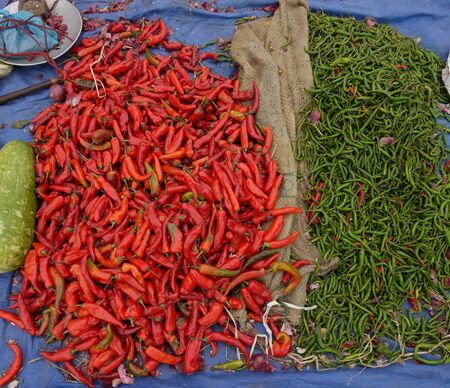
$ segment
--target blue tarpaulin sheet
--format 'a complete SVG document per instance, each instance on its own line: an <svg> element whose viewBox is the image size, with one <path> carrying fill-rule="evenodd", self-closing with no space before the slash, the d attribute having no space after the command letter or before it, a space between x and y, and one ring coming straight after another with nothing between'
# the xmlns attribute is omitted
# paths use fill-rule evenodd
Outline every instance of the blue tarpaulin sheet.
<svg viewBox="0 0 450 388"><path fill-rule="evenodd" d="M448 365L434 367L407 362L403 365L394 365L380 369L357 368L318 372L312 369L305 369L300 372L293 369L272 374L244 372L233 373L205 371L191 376L179 375L166 367L158 378L136 379L134 386L141 387L160 384L169 387L223 387L232 385L258 387L279 385L292 386L346 386L369 387L391 386L402 387L410 386L431 387L450 386L450 369ZM311 10L322 10L329 14L341 16L354 16L360 19L369 16L376 18L378 22L389 23L406 35L416 38L420 37L422 46L432 50L445 59L450 49L450 0L310 0ZM220 10L233 6L232 12L214 13L200 9L190 8L187 0L135 0L121 12L92 14L86 15L91 18L98 17L109 19L125 18L136 19L144 16L150 18L162 17L173 30L174 38L190 43L202 44L219 37L226 39L232 37L236 19L249 16L268 16L260 7L271 5L274 1L254 0L250 1L234 0L220 0L215 3ZM6 369L13 357L4 340L16 339L24 351L24 367L19 376L20 387L73 387L55 367L44 361L28 362L39 357L39 352L44 343L41 338L33 338L11 325L0 320L0 370ZM48 89L19 99L0 107L0 147L10 140L19 139L30 141L32 137L28 129L13 129L11 125L16 120L33 118L38 112L51 103ZM49 66L43 65L21 69L16 68L11 75L0 80L0 94L4 94L30 85L54 76L54 70ZM8 309L12 280L12 274L0 274L0 309ZM108 5L108 1L77 1L76 5L81 10L96 5L100 8ZM230 64L221 64L217 70L226 75L235 70ZM214 362L225 361L225 355L223 350L221 359L218 355ZM8 1L0 0L0 7L4 7Z"/></svg>

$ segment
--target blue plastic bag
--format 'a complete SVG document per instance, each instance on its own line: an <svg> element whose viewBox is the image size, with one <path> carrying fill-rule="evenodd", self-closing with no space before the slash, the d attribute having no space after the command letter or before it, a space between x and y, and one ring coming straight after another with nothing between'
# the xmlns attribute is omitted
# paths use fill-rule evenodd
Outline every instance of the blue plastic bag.
<svg viewBox="0 0 450 388"><path fill-rule="evenodd" d="M57 33L49 28L40 17L33 16L33 14L27 11L22 11L12 14L5 10L0 10L0 26L2 26L2 31L0 31L0 50L6 53L41 52L47 48L51 50L58 42ZM28 23L23 23L21 27L15 26L14 22L2 20L5 16L19 21L29 21L35 25ZM27 31L32 34L33 38L26 32Z"/></svg>

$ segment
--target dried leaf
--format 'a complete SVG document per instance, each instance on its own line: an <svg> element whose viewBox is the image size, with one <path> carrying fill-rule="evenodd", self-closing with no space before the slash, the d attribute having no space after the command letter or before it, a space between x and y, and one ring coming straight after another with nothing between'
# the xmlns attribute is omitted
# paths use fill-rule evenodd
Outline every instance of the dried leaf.
<svg viewBox="0 0 450 388"><path fill-rule="evenodd" d="M86 31L92 31L97 29L100 28L105 25L106 21L104 18L83 18L83 29Z"/></svg>
<svg viewBox="0 0 450 388"><path fill-rule="evenodd" d="M345 342L341 345L341 349L352 349L356 347L357 345L357 344L356 340L350 340Z"/></svg>
<svg viewBox="0 0 450 388"><path fill-rule="evenodd" d="M123 0L119 1L115 1L111 2L109 6L105 7L99 7L96 5L94 5L85 10L83 10L79 13L84 14L104 13L115 12L124 11L128 5L134 1L135 0Z"/></svg>
<svg viewBox="0 0 450 388"><path fill-rule="evenodd" d="M29 120L17 120L12 123L12 127L15 129L21 129L30 124L32 122Z"/></svg>

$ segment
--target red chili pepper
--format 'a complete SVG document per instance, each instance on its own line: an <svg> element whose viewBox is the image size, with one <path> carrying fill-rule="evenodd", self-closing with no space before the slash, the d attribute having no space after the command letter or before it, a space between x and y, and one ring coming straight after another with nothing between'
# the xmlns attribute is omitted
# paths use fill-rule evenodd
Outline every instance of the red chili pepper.
<svg viewBox="0 0 450 388"><path fill-rule="evenodd" d="M267 230L264 235L264 241L271 241L277 238L278 236L281 232L283 228L284 224L284 217L285 216L281 215L275 218L272 222Z"/></svg>
<svg viewBox="0 0 450 388"><path fill-rule="evenodd" d="M419 310L417 298L413 297L415 298L408 298L408 302L410 303L411 307L415 312L419 312Z"/></svg>
<svg viewBox="0 0 450 388"><path fill-rule="evenodd" d="M55 325L52 327L51 332L54 337L60 340L64 339L64 331L67 327L72 317L72 314L68 313L70 314L66 314L64 318Z"/></svg>
<svg viewBox="0 0 450 388"><path fill-rule="evenodd" d="M145 299L145 294L143 294L132 286L127 283L122 282L118 282L116 283L120 290L125 294L134 302Z"/></svg>
<svg viewBox="0 0 450 388"><path fill-rule="evenodd" d="M209 290L213 288L214 286L214 281L204 276L194 269L190 270L190 274L198 286L205 289L205 290Z"/></svg>
<svg viewBox="0 0 450 388"><path fill-rule="evenodd" d="M166 224L170 234L171 239L170 252L171 253L179 253L183 252L183 235L179 228L174 224L170 223Z"/></svg>
<svg viewBox="0 0 450 388"><path fill-rule="evenodd" d="M88 330L97 325L100 322L96 318L88 316L88 317L79 318L73 319L68 323L67 327L69 334L73 337L79 337Z"/></svg>
<svg viewBox="0 0 450 388"><path fill-rule="evenodd" d="M228 297L227 300L228 304L230 305L231 309L240 310L241 310L245 307L244 306L241 300L237 298L233 297Z"/></svg>
<svg viewBox="0 0 450 388"><path fill-rule="evenodd" d="M72 376L78 381L87 386L91 388L95 388L90 378L85 377L83 373L70 362L66 361L63 365L70 375Z"/></svg>
<svg viewBox="0 0 450 388"><path fill-rule="evenodd" d="M244 287L240 289L240 294L246 306L252 311L259 317L263 316L262 315L262 312L260 306L255 300L249 288L248 287Z"/></svg>
<svg viewBox="0 0 450 388"><path fill-rule="evenodd" d="M304 266L313 265L309 260L303 259L300 259L291 264L294 266L294 267L298 269ZM282 278L282 282L284 283L288 283L291 278L291 275L288 273L284 273Z"/></svg>
<svg viewBox="0 0 450 388"><path fill-rule="evenodd" d="M96 181L99 184L101 188L110 199L114 202L114 206L115 208L119 208L121 203L120 199L116 191L110 183L106 181L104 177L103 176L99 176Z"/></svg>
<svg viewBox="0 0 450 388"><path fill-rule="evenodd" d="M59 273L55 267L50 267L50 272L54 282L56 289L56 294L55 307L58 311L62 303L60 302L62 302L65 290L65 284L64 279Z"/></svg>
<svg viewBox="0 0 450 388"><path fill-rule="evenodd" d="M42 288L39 282L38 278L39 274L38 269L38 260L35 249L30 249L25 259L24 266L24 276L29 279L32 285L36 291L41 292Z"/></svg>
<svg viewBox="0 0 450 388"><path fill-rule="evenodd" d="M359 199L358 206L360 209L364 201L364 191L360 182L356 182L357 187L358 185L359 191Z"/></svg>
<svg viewBox="0 0 450 388"><path fill-rule="evenodd" d="M265 134L264 146L263 147L262 152L265 153L269 152L272 142L273 134L272 136L272 131L269 127L265 127L264 126L263 131Z"/></svg>
<svg viewBox="0 0 450 388"><path fill-rule="evenodd" d="M200 274L208 276L217 277L233 277L239 274L240 273L240 269L234 270L230 270L221 268L217 268L206 264L201 264L199 268L199 270Z"/></svg>
<svg viewBox="0 0 450 388"><path fill-rule="evenodd" d="M300 282L301 278L300 274L297 268L291 264L287 262L286 262L277 261L272 264L271 268L272 272L284 271L288 273L292 276L293 280L286 287L283 291L283 294L287 294L294 290Z"/></svg>
<svg viewBox="0 0 450 388"><path fill-rule="evenodd" d="M87 263L88 271L91 277L95 280L101 283L105 284L109 284L110 281L112 276L111 274L104 271L98 268L90 258L88 258Z"/></svg>
<svg viewBox="0 0 450 388"><path fill-rule="evenodd" d="M4 310L0 310L0 318L18 327L23 330L25 330L25 328L24 324L17 315L11 312Z"/></svg>
<svg viewBox="0 0 450 388"><path fill-rule="evenodd" d="M145 352L146 355L154 360L164 364L173 365L175 365L182 362L184 360L183 359L177 356L172 355L162 351L153 346L149 345L151 346L148 346Z"/></svg>
<svg viewBox="0 0 450 388"><path fill-rule="evenodd" d="M53 352L47 352L43 351L40 353L42 357L49 361L54 362L59 362L70 361L74 359L75 358L74 353L75 353L74 349L67 347L65 347Z"/></svg>
<svg viewBox="0 0 450 388"><path fill-rule="evenodd" d="M271 249L278 249L290 245L294 242L300 234L300 231L295 231L290 235L285 238L279 240L275 240L264 243L264 245Z"/></svg>
<svg viewBox="0 0 450 388"><path fill-rule="evenodd" d="M223 311L223 307L221 303L213 301L211 305L209 310L208 313L198 320L199 324L206 327L210 326L216 323L217 323L218 319L222 313Z"/></svg>
<svg viewBox="0 0 450 388"><path fill-rule="evenodd" d="M85 303L82 305L82 309L92 316L105 322L110 323L122 329L126 328L123 324L107 311L103 308L102 307L95 304L89 303Z"/></svg>
<svg viewBox="0 0 450 388"><path fill-rule="evenodd" d="M280 174L276 179L269 193L268 198L266 201L265 205L266 209L273 209L278 198L279 192L283 178L283 174Z"/></svg>
<svg viewBox="0 0 450 388"><path fill-rule="evenodd" d="M116 276L118 282L126 283L128 284L137 290L141 292L145 292L145 287L132 276L128 274L124 273L118 273Z"/></svg>
<svg viewBox="0 0 450 388"><path fill-rule="evenodd" d="M251 280L250 280L247 288L250 290L253 295L257 295L261 297L264 301L269 302L272 300L271 294L269 289L262 283L253 279Z"/></svg>
<svg viewBox="0 0 450 388"><path fill-rule="evenodd" d="M225 296L234 288L238 285L244 282L252 279L256 279L261 277L265 275L265 270L263 268L253 271L249 271L242 273L232 280L232 281L228 286L224 294Z"/></svg>
<svg viewBox="0 0 450 388"><path fill-rule="evenodd" d="M233 346L237 348L243 353L246 360L247 365L250 365L250 359L249 354L244 344L242 343L237 339L228 334L224 333L214 332L212 332L206 335L206 337L207 341L210 342L215 341L219 342L223 342L231 346Z"/></svg>
<svg viewBox="0 0 450 388"><path fill-rule="evenodd" d="M279 358L285 357L289 352L291 349L291 338L286 332L280 331L276 337L276 339L273 343L273 348L272 352L271 352L274 357Z"/></svg>
<svg viewBox="0 0 450 388"><path fill-rule="evenodd" d="M272 209L267 211L267 213L274 217L281 216L279 215L294 214L299 214L301 213L301 209L297 207L283 207L285 208Z"/></svg>
<svg viewBox="0 0 450 388"><path fill-rule="evenodd" d="M200 369L200 362L199 360L202 343L202 339L205 331L205 327L200 327L192 336L192 338L187 345L183 360L183 373L188 374L194 373ZM214 343L214 340L209 341Z"/></svg>
<svg viewBox="0 0 450 388"><path fill-rule="evenodd" d="M25 330L31 335L35 335L37 331L34 320L28 308L25 303L25 301L22 295L23 294L18 294L17 300L18 304L19 312L20 319L23 324Z"/></svg>
<svg viewBox="0 0 450 388"><path fill-rule="evenodd" d="M124 44L124 42L120 40L118 40L113 46L113 47L109 49L104 58L103 61L105 64L109 63L112 58L121 50Z"/></svg>
<svg viewBox="0 0 450 388"><path fill-rule="evenodd" d="M22 367L23 355L19 345L13 341L7 341L8 346L12 351L14 355L13 361L7 370L0 379L0 386L5 386L14 379L19 372Z"/></svg>

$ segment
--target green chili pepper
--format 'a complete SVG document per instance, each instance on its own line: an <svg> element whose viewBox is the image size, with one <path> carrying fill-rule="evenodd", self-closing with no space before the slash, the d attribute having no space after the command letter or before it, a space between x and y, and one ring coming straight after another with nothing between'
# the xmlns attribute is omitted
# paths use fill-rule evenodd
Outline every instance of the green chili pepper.
<svg viewBox="0 0 450 388"><path fill-rule="evenodd" d="M233 371L245 369L246 365L245 361L241 360L231 360L233 361L228 361L220 364L216 364L213 368L215 370Z"/></svg>

